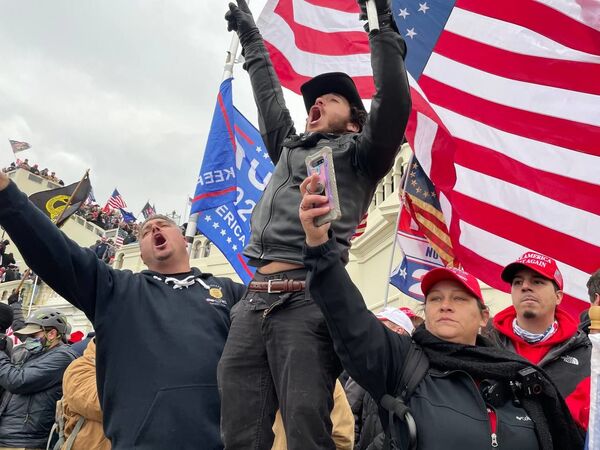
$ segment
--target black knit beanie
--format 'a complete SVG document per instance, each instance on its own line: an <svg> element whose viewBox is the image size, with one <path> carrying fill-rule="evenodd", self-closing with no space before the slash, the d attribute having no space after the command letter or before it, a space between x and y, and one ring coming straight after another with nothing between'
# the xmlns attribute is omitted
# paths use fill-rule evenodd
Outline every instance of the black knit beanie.
<svg viewBox="0 0 600 450"><path fill-rule="evenodd" d="M11 325L13 321L13 312L12 308L8 305L4 303L0 303L0 332L4 334Z"/></svg>

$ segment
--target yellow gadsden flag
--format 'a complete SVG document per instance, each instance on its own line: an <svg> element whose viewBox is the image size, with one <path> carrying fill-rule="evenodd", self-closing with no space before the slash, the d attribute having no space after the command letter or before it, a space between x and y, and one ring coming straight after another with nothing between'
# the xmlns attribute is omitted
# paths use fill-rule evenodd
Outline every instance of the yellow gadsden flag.
<svg viewBox="0 0 600 450"><path fill-rule="evenodd" d="M91 189L91 183L87 174L80 183L79 182L60 188L38 192L28 197L30 201L60 227L72 214L74 214L87 199ZM80 184L79 189L75 192L76 188ZM66 211L64 211L68 203L69 205ZM69 204L69 198L73 197ZM60 221L56 222L59 217Z"/></svg>

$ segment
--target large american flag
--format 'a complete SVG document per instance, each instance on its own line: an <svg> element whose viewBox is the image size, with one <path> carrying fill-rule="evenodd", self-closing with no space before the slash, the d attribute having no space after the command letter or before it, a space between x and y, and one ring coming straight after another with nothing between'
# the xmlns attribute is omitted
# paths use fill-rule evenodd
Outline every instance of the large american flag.
<svg viewBox="0 0 600 450"><path fill-rule="evenodd" d="M407 130L407 137L426 173L435 184L457 258L467 270L493 287L505 290L509 287L500 280L501 267L531 249L555 258L565 278L566 306L573 312L586 307L587 294L585 285L590 273L600 266L600 73L600 3L596 0L521 0L393 1L393 15L408 46L407 65L414 107ZM343 71L353 76L364 98L373 93L367 38L356 18L358 10L354 0L269 0L258 22L283 85L297 92L303 81L322 72Z"/></svg>

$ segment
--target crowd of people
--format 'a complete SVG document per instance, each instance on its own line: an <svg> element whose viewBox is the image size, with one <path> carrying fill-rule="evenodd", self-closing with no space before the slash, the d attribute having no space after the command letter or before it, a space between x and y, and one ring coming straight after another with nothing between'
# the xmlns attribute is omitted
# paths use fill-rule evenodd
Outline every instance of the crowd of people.
<svg viewBox="0 0 600 450"><path fill-rule="evenodd" d="M129 237L131 234L130 242L134 242L139 228L139 224L134 222L125 222L121 213L118 209L110 209L108 212L97 204L91 203L82 205L76 213L87 221L96 225L105 230L110 230L119 228L125 231Z"/></svg>
<svg viewBox="0 0 600 450"><path fill-rule="evenodd" d="M83 204L76 213L89 222L90 222L105 230L116 229L122 222L122 216L118 210L114 209L110 209L108 212L104 210L98 204Z"/></svg>
<svg viewBox="0 0 600 450"><path fill-rule="evenodd" d="M63 180L57 177L55 172L50 170L46 168L40 170L38 164L30 164L27 158L23 160L17 160L16 162L12 162L9 166L2 169L2 172L7 173L15 170L19 168L26 170L34 174L46 179L54 182L62 186L64 186Z"/></svg>
<svg viewBox="0 0 600 450"><path fill-rule="evenodd" d="M375 0L380 29L368 35L376 90L368 115L351 77L339 72L312 77L301 88L307 111L306 132L297 134L262 38L245 0L236 0L225 14L229 29L238 33L259 111L261 133L275 170L252 214L250 239L243 252L257 272L247 286L191 268L185 237L170 216L152 215L139 226L140 257L149 269L136 273L114 269L103 262L109 242L101 242L92 249L79 247L33 207L5 174L0 174L0 222L29 265L56 292L87 315L97 333L80 357L66 342L70 325L60 310L41 308L18 324L18 292L9 299L10 312L0 304L0 316L25 343L11 348L9 339L0 335L0 386L3 390L0 414L0 449L171 449L242 450L458 449L583 450L589 421L591 344L583 325L562 310L563 278L555 260L532 250L515 257L500 274L510 292L513 304L492 318L475 276L455 268L436 268L420 279L424 297L422 318L413 310L388 308L374 316L346 270L351 236L370 204L377 183L391 168L403 138L411 103L404 62L406 46L392 19L390 0ZM333 153L342 218L322 222L331 210L321 174L306 175L306 157L326 147ZM600 270L587 282L591 303L600 303ZM56 420L59 432L53 448L47 434Z"/></svg>

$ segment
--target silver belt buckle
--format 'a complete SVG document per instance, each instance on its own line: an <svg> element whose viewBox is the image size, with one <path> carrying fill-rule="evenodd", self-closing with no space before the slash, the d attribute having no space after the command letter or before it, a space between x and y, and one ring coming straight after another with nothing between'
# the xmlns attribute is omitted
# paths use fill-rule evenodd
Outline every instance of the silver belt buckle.
<svg viewBox="0 0 600 450"><path fill-rule="evenodd" d="M281 280L274 280L270 279L269 281L268 279L267 293L272 294L277 293L281 293L284 291L282 290L273 290L272 287L272 282L275 281L283 281Z"/></svg>

